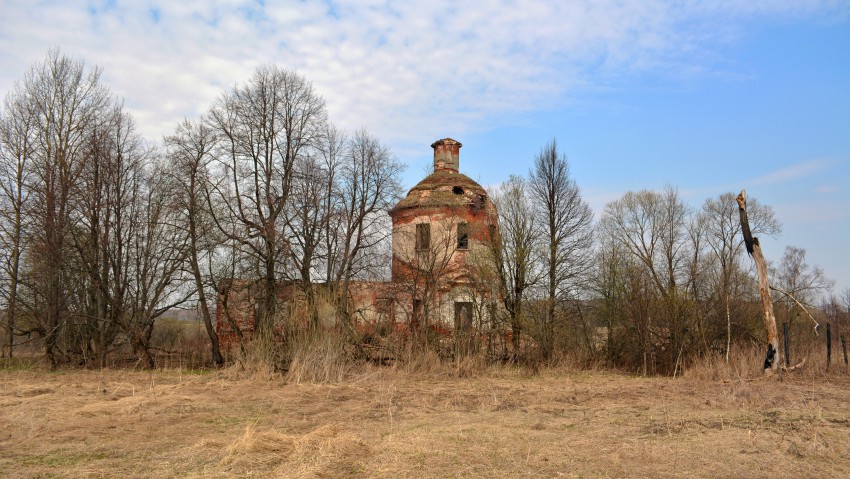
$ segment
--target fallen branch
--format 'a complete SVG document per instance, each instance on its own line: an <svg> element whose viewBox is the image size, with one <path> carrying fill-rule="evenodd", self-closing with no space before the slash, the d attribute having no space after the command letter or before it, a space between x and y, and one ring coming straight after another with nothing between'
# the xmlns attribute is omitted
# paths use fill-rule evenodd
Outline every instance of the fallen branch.
<svg viewBox="0 0 850 479"><path fill-rule="evenodd" d="M792 371L803 367L806 362L806 358L804 358L801 362L794 366L790 367L788 367L782 366L783 371Z"/></svg>
<svg viewBox="0 0 850 479"><path fill-rule="evenodd" d="M792 294L780 288L770 285L770 289L781 293L785 295L794 301L812 320L815 324L814 328L814 332L819 336L818 330L819 324L812 315L805 307L802 303L795 298Z"/></svg>

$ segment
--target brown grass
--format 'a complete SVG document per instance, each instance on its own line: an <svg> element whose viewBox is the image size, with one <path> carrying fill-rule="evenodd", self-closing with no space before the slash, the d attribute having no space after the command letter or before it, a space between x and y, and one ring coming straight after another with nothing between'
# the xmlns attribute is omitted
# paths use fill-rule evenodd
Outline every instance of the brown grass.
<svg viewBox="0 0 850 479"><path fill-rule="evenodd" d="M722 354L699 359L683 373L685 377L697 380L715 381L722 380L739 380L758 377L762 376L762 365L764 361L765 351L761 345L747 345L742 347L733 346L730 351L730 358L728 364ZM811 344L792 353L790 366L792 371L784 370L781 374L797 380L813 380L826 379L834 375L845 376L850 375L850 367L844 364L842 352L833 350L832 354L831 363L827 365L825 344Z"/></svg>
<svg viewBox="0 0 850 479"><path fill-rule="evenodd" d="M746 375L746 371L718 373L715 380L704 378L704 373L680 378L638 378L601 371L542 370L538 375L516 367L489 368L465 363L442 365L425 359L414 370L362 366L346 371L341 381L317 385L291 371L288 382L282 374L250 377L225 370L218 372L171 370L144 372L121 370L51 372L32 367L0 369L0 476L11 477L663 477L850 477L850 377L846 372L811 375L786 374L781 381ZM313 379L330 380L342 373L332 367L309 370L328 372Z"/></svg>
<svg viewBox="0 0 850 479"><path fill-rule="evenodd" d="M337 335L313 334L296 343L293 349L291 359L288 365L286 376L287 381L297 384L306 383L337 383L343 381L350 373L354 365L350 354L345 349L345 343L342 338Z"/></svg>

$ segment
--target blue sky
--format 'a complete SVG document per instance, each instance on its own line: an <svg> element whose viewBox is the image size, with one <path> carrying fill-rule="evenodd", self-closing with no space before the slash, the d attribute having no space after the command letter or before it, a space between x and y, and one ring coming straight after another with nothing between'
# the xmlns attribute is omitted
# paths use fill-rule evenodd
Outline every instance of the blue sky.
<svg viewBox="0 0 850 479"><path fill-rule="evenodd" d="M779 239L762 239L768 259L778 261L786 244L806 248L809 263L821 265L840 290L850 286L850 3L835 0L551 1L397 2L369 0L276 2L214 1L29 1L1 0L0 5L0 96L52 47L104 69L104 82L123 99L149 141L157 141L185 117L197 118L223 90L245 80L261 63L274 62L303 73L326 99L331 118L345 129L366 128L386 142L408 167L404 180L412 187L430 163L432 140L449 136L462 142L461 170L485 185L496 185L510 174L524 174L540 147L554 136L570 160L573 174L596 212L627 191L674 185L695 209L707 198L746 187L750 195L774 207L785 231Z"/></svg>

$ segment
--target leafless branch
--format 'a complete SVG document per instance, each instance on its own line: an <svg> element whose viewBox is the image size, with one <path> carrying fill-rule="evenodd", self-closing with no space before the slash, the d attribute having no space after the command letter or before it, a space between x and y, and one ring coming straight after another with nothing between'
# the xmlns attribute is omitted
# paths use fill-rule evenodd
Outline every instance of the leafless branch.
<svg viewBox="0 0 850 479"><path fill-rule="evenodd" d="M820 325L819 324L812 315L801 302L796 299L792 294L780 288L771 285L769 289L779 292L783 294L795 302L812 320L815 324L814 329L816 335L818 335L818 329Z"/></svg>

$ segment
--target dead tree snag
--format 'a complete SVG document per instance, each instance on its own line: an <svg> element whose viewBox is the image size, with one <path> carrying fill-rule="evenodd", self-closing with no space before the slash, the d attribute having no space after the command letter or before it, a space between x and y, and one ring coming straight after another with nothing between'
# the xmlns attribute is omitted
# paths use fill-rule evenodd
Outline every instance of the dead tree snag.
<svg viewBox="0 0 850 479"><path fill-rule="evenodd" d="M746 248L755 261L758 277L759 293L763 311L768 346L764 366L765 374L773 374L777 372L781 363L779 355L779 345L777 329L767 272L767 265L757 238L752 237L746 207L746 191L742 190L736 199L739 206L740 221Z"/></svg>

